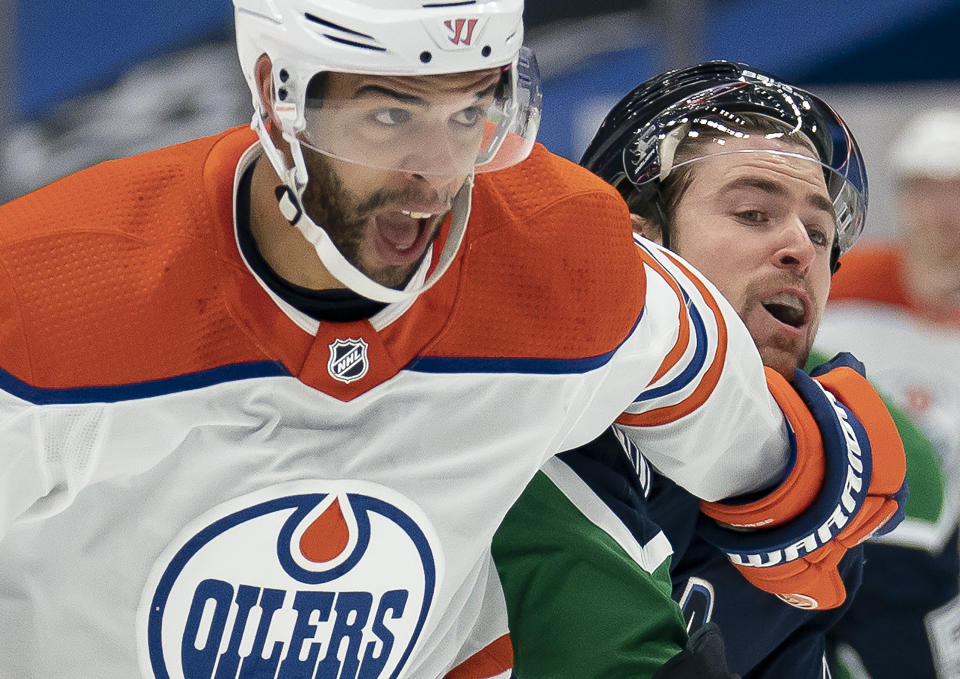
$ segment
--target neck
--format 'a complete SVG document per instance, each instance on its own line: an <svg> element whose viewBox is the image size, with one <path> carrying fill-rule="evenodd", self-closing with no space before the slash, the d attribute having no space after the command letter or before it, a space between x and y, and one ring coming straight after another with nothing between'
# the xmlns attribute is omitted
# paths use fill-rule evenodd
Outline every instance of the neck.
<svg viewBox="0 0 960 679"><path fill-rule="evenodd" d="M252 235L263 258L278 275L290 283L313 290L336 289L346 287L328 272L318 257L313 247L296 228L292 226L280 212L274 190L283 183L265 156L261 155L255 162L251 184L250 209L250 225Z"/></svg>

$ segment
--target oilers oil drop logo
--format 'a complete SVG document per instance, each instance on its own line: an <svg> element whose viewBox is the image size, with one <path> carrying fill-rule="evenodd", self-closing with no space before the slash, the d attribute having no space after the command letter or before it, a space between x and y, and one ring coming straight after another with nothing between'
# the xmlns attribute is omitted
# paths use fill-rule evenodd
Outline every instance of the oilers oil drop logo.
<svg viewBox="0 0 960 679"><path fill-rule="evenodd" d="M297 481L270 488L226 502L191 523L157 561L142 596L136 624L142 675L158 679L291 678L365 679L398 677L424 630L442 573L441 555L431 526L413 502L388 488L360 481Z"/></svg>

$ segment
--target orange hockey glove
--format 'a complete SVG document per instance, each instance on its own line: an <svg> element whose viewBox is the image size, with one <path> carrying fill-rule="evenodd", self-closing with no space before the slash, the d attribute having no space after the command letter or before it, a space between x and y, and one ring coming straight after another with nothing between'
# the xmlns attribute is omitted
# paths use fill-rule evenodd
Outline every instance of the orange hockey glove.
<svg viewBox="0 0 960 679"><path fill-rule="evenodd" d="M902 520L906 494L904 449L897 428L877 393L863 376L863 365L849 354L841 354L809 375L797 369L792 387L782 376L767 368L767 383L792 428L794 441L794 465L784 481L761 499L745 501L701 502L702 512L716 521L701 521L700 530L704 538L725 552L734 565L752 584L799 608L828 609L841 605L847 594L837 566L846 552L874 534L889 532Z"/></svg>

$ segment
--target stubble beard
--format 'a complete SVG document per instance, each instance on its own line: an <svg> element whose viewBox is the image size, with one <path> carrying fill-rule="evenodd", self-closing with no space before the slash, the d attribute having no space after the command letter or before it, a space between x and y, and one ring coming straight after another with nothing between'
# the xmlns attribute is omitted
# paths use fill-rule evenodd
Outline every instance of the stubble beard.
<svg viewBox="0 0 960 679"><path fill-rule="evenodd" d="M808 360L811 348L807 345L799 349L795 343L787 341L780 337L775 337L763 346L759 348L763 364L778 372L792 382L794 369L804 369Z"/></svg>
<svg viewBox="0 0 960 679"><path fill-rule="evenodd" d="M792 381L794 369L802 369L806 366L819 323L818 321L802 338L795 338L777 334L762 339L762 344L754 334L754 330L747 325L748 330L759 351L764 365L777 371L787 379ZM755 300L751 303L762 307L759 301L760 291L770 286L769 280L748 288L747 299ZM812 290L801 281L795 280L785 280L782 282L805 288L813 307L817 308L817 301L813 296ZM744 320L748 318L747 308L739 310L738 315Z"/></svg>
<svg viewBox="0 0 960 679"><path fill-rule="evenodd" d="M324 229L331 241L347 261L369 278L383 286L401 290L408 282L421 263L423 256L412 264L403 266L385 265L375 268L361 262L361 250L369 221L383 206L417 198L422 195L415 190L379 189L363 200L359 200L346 188L329 163L322 155L312 153L306 158L309 180L303 195L304 210L317 225ZM438 228L431 241L440 233Z"/></svg>

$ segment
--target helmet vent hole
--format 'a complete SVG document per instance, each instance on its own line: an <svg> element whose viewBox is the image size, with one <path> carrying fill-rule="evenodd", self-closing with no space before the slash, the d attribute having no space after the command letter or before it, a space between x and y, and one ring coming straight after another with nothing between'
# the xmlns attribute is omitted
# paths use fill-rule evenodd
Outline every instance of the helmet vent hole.
<svg viewBox="0 0 960 679"><path fill-rule="evenodd" d="M422 51L419 56L421 62L425 64L430 62L432 59L432 54L428 51Z"/></svg>
<svg viewBox="0 0 960 679"><path fill-rule="evenodd" d="M487 57L491 55L492 50L491 46L487 45L482 48L481 53L483 57Z"/></svg>

